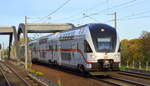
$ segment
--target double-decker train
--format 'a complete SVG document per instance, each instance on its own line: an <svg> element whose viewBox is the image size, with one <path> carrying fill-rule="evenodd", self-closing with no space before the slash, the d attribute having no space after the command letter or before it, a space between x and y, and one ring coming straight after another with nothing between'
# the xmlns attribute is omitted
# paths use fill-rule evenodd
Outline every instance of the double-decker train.
<svg viewBox="0 0 150 86"><path fill-rule="evenodd" d="M118 52L119 48L119 40L116 29L108 25L99 23L95 23L97 24L88 24L81 26L72 28L72 29L67 30L48 35L32 41L28 43L29 47L29 48L31 51L32 62L42 62L49 63L70 68L76 69L82 71L114 71L119 70L120 60L120 53Z"/></svg>

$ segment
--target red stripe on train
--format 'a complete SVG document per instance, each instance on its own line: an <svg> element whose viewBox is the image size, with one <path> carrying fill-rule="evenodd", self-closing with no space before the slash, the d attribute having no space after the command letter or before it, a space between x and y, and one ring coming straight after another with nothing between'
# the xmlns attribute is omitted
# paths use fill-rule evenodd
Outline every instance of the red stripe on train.
<svg viewBox="0 0 150 86"><path fill-rule="evenodd" d="M62 51L75 52L79 52L82 56L85 62L86 62L86 60L84 56L84 54L81 50L77 49L48 49L46 50L33 50L31 51L38 52L42 52L55 51Z"/></svg>

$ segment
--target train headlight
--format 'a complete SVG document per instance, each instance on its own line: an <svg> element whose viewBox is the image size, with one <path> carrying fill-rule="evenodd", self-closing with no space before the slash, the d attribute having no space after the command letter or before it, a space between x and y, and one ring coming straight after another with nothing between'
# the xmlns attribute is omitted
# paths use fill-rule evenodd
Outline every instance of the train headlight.
<svg viewBox="0 0 150 86"><path fill-rule="evenodd" d="M104 32L106 30L102 28L101 31L102 32Z"/></svg>
<svg viewBox="0 0 150 86"><path fill-rule="evenodd" d="M120 56L120 54L115 54L114 56L117 58L121 57Z"/></svg>

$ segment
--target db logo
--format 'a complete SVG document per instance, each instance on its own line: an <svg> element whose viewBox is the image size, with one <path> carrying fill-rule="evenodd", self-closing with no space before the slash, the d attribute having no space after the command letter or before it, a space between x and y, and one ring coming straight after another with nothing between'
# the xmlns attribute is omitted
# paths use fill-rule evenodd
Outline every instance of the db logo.
<svg viewBox="0 0 150 86"><path fill-rule="evenodd" d="M107 59L108 57L109 56L104 56L104 59Z"/></svg>

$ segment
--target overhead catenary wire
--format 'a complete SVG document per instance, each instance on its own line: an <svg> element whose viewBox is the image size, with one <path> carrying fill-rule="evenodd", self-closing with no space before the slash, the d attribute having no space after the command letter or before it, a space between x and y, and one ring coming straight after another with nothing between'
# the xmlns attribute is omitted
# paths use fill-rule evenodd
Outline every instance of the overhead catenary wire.
<svg viewBox="0 0 150 86"><path fill-rule="evenodd" d="M98 13L104 11L105 11L109 9L111 9L124 6L125 5L130 4L136 1L137 0L132 0L125 2L111 7L107 8L104 9L99 11L99 12L93 13L88 15L88 16L92 16L100 14ZM39 20L35 22L41 21L45 19L45 22L48 17L49 19L51 14L52 15L55 13L65 5L71 0L68 0L65 2L59 7L48 15L44 17L38 18ZM66 18L60 19L62 20L66 20L71 19L70 21L75 21L77 19L78 20L84 18L82 17L74 19L71 18L75 18L75 15L79 14L78 12L77 14L70 16ZM86 10L86 11L94 9L92 7ZM82 14L84 13L81 13L81 16L84 16ZM100 2L103 3L105 2ZM95 7L94 6L94 8L95 8Z"/></svg>
<svg viewBox="0 0 150 86"><path fill-rule="evenodd" d="M131 1L125 2L118 5L113 6L110 9L116 8L115 9L119 7L121 7L130 4L132 6L134 5L130 3L136 2L135 1L137 1L137 0L131 0ZM129 15L125 17L132 17L132 16L136 16L142 14L150 13L150 10L147 11L141 12L140 13L137 13L132 15ZM107 9L104 9L98 12L97 12L90 14L89 16L94 16L94 15L98 15L99 14L99 12L107 10ZM142 1L142 0L141 0ZM144 0L143 0L144 1ZM136 4L137 5L137 4Z"/></svg>
<svg viewBox="0 0 150 86"><path fill-rule="evenodd" d="M111 11L112 9L120 8L120 7L129 6L129 5L133 5L134 2L138 0L130 0L130 1L127 1L120 4L118 4L104 9L94 13L88 14L88 16L84 16L82 11L82 14L80 14L81 16L79 18L75 18L76 16L73 17L73 16L71 16L67 18L64 18L63 20L68 20L68 19L71 19L69 21L80 21L81 19L86 18L86 17L95 21L99 21L93 17L91 17L96 15L102 14L103 11L107 11L109 8ZM55 12L55 10L52 12L51 13ZM71 0L67 0L66 2ZM89 9L92 9L92 8L89 8ZM75 19L72 19L72 18L75 18ZM122 20L122 19L119 19L119 20ZM88 9L86 11L88 11ZM137 5L137 4L136 4ZM142 14L142 13L141 13ZM77 15L77 14L76 14ZM131 15L132 16L132 15ZM45 17L46 17L46 16ZM46 18L45 18L46 19ZM44 19L43 19L44 20ZM46 20L45 20L46 21ZM47 20L48 21L48 20ZM110 21L110 20L109 20ZM112 20L111 21L112 21Z"/></svg>
<svg viewBox="0 0 150 86"><path fill-rule="evenodd" d="M89 14L92 16L97 15L104 11L107 11L109 8L109 10L112 9L116 8L114 9L121 7L132 3L138 0L132 0L119 4L115 5L111 7L103 9L97 12Z"/></svg>
<svg viewBox="0 0 150 86"><path fill-rule="evenodd" d="M131 0L117 5L115 5L109 8L106 8L95 13L91 13L94 14L98 14L104 11L108 11L106 10L110 9L108 10L121 7L132 3L138 0Z"/></svg>
<svg viewBox="0 0 150 86"><path fill-rule="evenodd" d="M89 19L96 21L94 22L99 22L99 21L92 17L84 13L83 14L84 17L82 18L87 18L85 17L91 18Z"/></svg>
<svg viewBox="0 0 150 86"><path fill-rule="evenodd" d="M77 16L76 15L79 15L79 14L82 15L83 14L83 12L87 12L87 11L90 11L93 10L96 6L98 7L100 5L100 6L103 6L106 3L106 1L97 2L98 3L87 9L80 11L68 17L65 18L57 19L56 20L68 20L68 19L71 19ZM101 4L101 5L100 4ZM78 19L78 18L77 19Z"/></svg>
<svg viewBox="0 0 150 86"><path fill-rule="evenodd" d="M130 17L117 19L117 21L124 21L135 20L147 18L150 18L150 16L138 16L136 17ZM104 22L106 23L111 22L115 20L108 20L106 21Z"/></svg>
<svg viewBox="0 0 150 86"><path fill-rule="evenodd" d="M102 6L106 3L108 3L108 1L102 1L104 2L100 2L87 9L79 12L72 15L68 17L60 19L56 19L59 20L68 20L75 21L77 18L77 20L84 17L76 18L75 18L77 14L78 16L80 14L82 17L83 11L84 11L85 14L87 11L90 11L99 6L96 5L98 5ZM93 14L89 14L89 16L98 15L98 13L91 13ZM106 10L105 8L104 11L109 9L109 6ZM74 19L72 19L73 17ZM132 1L133 1L134 0L132 0Z"/></svg>
<svg viewBox="0 0 150 86"><path fill-rule="evenodd" d="M146 14L150 13L150 10L146 11L144 11L136 13L122 17L123 18L118 19L119 21L128 20L140 19L148 17L146 18L149 18L150 16L148 14L148 16L144 14Z"/></svg>
<svg viewBox="0 0 150 86"><path fill-rule="evenodd" d="M122 6L118 8L124 7L123 8L129 8L134 6L136 5L139 6L139 4L140 4L146 1L145 0L136 0L136 2ZM121 10L121 9L114 8L117 9L117 11ZM115 10L116 11L116 10Z"/></svg>
<svg viewBox="0 0 150 86"><path fill-rule="evenodd" d="M47 16L35 18L29 18L32 19L38 19L37 21L33 21L36 22L41 21L48 18L51 18L51 15L55 14L56 12L63 8L66 4L70 2L72 0L68 0L66 1L53 11L48 14Z"/></svg>
<svg viewBox="0 0 150 86"><path fill-rule="evenodd" d="M137 17L133 17L125 19L124 20L130 20L141 19L146 18L150 18L150 16L139 16ZM121 20L123 21L123 19Z"/></svg>
<svg viewBox="0 0 150 86"><path fill-rule="evenodd" d="M144 11L136 13L130 15L124 16L124 18L127 17L135 17L141 15L142 15L150 13L150 10L146 11Z"/></svg>
<svg viewBox="0 0 150 86"><path fill-rule="evenodd" d="M129 0L131 1L127 1L120 4L115 5L111 7L103 9L97 12L89 14L88 16L93 16L101 14L103 11L107 11L109 8L109 10L112 9L121 7L135 2L136 1L138 0ZM71 21L75 21L83 18L85 17L79 17L81 18L71 19ZM73 18L75 17L70 17Z"/></svg>
<svg viewBox="0 0 150 86"><path fill-rule="evenodd" d="M50 13L46 16L44 17L46 18L52 15L62 8L68 3L72 0L68 0L66 1L56 9Z"/></svg>
<svg viewBox="0 0 150 86"><path fill-rule="evenodd" d="M124 17L119 19L116 19L117 21L137 20L137 19L150 18L150 16L147 16L143 14L147 14L150 13L150 10L147 11L143 11L143 12L136 13L131 15L128 15ZM108 23L108 22L111 22L115 20L108 20L102 23ZM88 16L89 17L90 16L98 15L98 13L94 13ZM113 7L115 7L114 5ZM122 6L120 5L122 7ZM134 1L134 0L133 0ZM127 4L127 3L126 4ZM122 4L123 5L123 4ZM125 5L125 4L124 5ZM119 6L119 5L118 5ZM142 15L143 15L143 16Z"/></svg>

